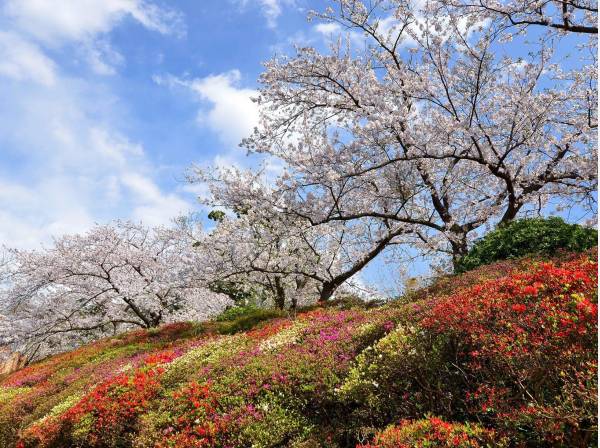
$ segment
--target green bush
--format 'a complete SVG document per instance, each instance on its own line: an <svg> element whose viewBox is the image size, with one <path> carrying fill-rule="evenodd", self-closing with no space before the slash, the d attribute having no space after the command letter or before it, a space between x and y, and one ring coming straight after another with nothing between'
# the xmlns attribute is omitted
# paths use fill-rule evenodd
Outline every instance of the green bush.
<svg viewBox="0 0 600 448"><path fill-rule="evenodd" d="M260 308L253 305L246 306L235 306L224 311L216 319L216 329L219 334L233 334L242 331L246 331L250 330L260 323L264 321L280 317L285 317L288 315L284 311L273 309Z"/></svg>
<svg viewBox="0 0 600 448"><path fill-rule="evenodd" d="M425 336L421 329L411 325L406 327L401 325L385 336L363 350L355 359L354 365L337 391L337 396L340 401L340 405L348 409L344 423L345 429L358 439L375 434L376 429L403 418L430 413L441 413L450 409L460 414L460 406L453 398L455 391L460 390L460 378L455 369L449 368L452 359L448 360L452 355L449 340L445 337Z"/></svg>
<svg viewBox="0 0 600 448"><path fill-rule="evenodd" d="M540 218L516 220L498 227L476 243L467 254L459 260L456 270L458 272L466 272L479 266L488 264L499 260L516 258L532 254L550 256L561 250L575 252L580 252L597 245L598 234L596 229L588 228L575 224L568 224L558 217Z"/></svg>
<svg viewBox="0 0 600 448"><path fill-rule="evenodd" d="M227 308L214 319L219 322L233 321L241 317L242 317L254 314L262 309L254 305L248 305L244 306L238 305Z"/></svg>

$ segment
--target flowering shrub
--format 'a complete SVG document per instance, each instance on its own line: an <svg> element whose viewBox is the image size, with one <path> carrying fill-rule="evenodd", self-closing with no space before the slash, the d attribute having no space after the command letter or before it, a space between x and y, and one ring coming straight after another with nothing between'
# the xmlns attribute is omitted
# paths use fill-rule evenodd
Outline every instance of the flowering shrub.
<svg viewBox="0 0 600 448"><path fill-rule="evenodd" d="M595 425L597 387L596 382L597 334L597 263L586 255L561 264L542 262L532 266L528 271L484 283L432 303L422 322L422 327L435 335L444 335L453 342L455 359L462 359L462 369L465 373L464 393L469 411L479 419L493 423L508 429L522 431L525 438L558 443L577 444L586 439L596 430Z"/></svg>
<svg viewBox="0 0 600 448"><path fill-rule="evenodd" d="M185 446L190 448L195 447L215 446L219 439L224 438L228 432L229 420L228 416L220 415L218 411L219 404L217 395L212 392L209 385L200 385L196 382L192 382L182 390L173 394L173 400L169 406L174 414L179 416L168 423L170 424L162 431L162 439L155 442L157 448L176 447Z"/></svg>
<svg viewBox="0 0 600 448"><path fill-rule="evenodd" d="M431 400L424 400L422 388L417 387L416 381L421 377L430 377L430 375L421 375L426 370L436 370L437 366L431 366L427 359L436 359L429 353L424 353L419 345L415 343L416 329L401 326L366 348L356 358L354 365L343 383L337 390L338 397L352 410L351 419L355 432L361 433L368 429L364 427L366 421L377 427L392 421L398 416L406 416L420 412L419 403Z"/></svg>
<svg viewBox="0 0 600 448"><path fill-rule="evenodd" d="M499 448L507 446L507 441L499 437L492 431L484 429L478 425L450 423L435 417L430 417L426 419L416 421L404 420L397 426L390 427L378 434L371 443L359 446L367 448L426 448L442 447L475 448L494 447Z"/></svg>
<svg viewBox="0 0 600 448"><path fill-rule="evenodd" d="M401 326L358 355L354 366L338 391L339 399L350 409L345 424L355 435L369 434L386 423L429 413L442 415L452 420L468 418L486 423L511 436L516 444L526 440L541 444L547 443L586 446L596 433L595 425L597 386L596 362L597 344L597 264L593 253L559 263L537 262L503 277L491 276L486 281L470 286L462 285L452 293L413 305L416 314L410 317L411 325Z"/></svg>
<svg viewBox="0 0 600 448"><path fill-rule="evenodd" d="M202 362L194 377L194 387L190 390L187 384L175 391L170 401L162 401L157 411L147 414L142 420L142 426L135 446L189 446L261 446L276 446L288 440L301 441L310 435L311 428L327 422L333 427L336 423L338 410L331 408L335 398L334 389L340 384L356 353L368 342L391 326L390 318L399 312L395 310L380 309L367 314L361 310L336 311L319 309L302 315L294 322L287 320L275 320L264 326L237 337L236 350L229 343L226 351L215 348L220 355L209 362ZM169 369L191 355L186 355L172 363ZM208 412L210 417L196 415L199 408L202 413ZM157 440L156 434L161 434L161 440ZM209 427L202 426L209 421Z"/></svg>
<svg viewBox="0 0 600 448"><path fill-rule="evenodd" d="M416 303L398 303L372 308L318 308L298 314L295 319L278 317L259 323L249 331L224 336L215 322L200 327L189 324L170 325L157 330L132 332L44 360L0 379L0 446L26 448L55 448L76 446L137 448L214 447L348 447L370 439L368 447L422 447L551 446L589 447L596 438L597 344L597 265L594 252L554 262L526 261L504 262L469 272L452 283L446 278L443 294L430 287Z"/></svg>
<svg viewBox="0 0 600 448"><path fill-rule="evenodd" d="M87 446L122 446L129 433L133 431L136 417L145 410L150 399L155 397L160 388L160 375L165 371L161 365L170 362L178 356L178 352L166 351L147 355L141 367L135 370L133 374L121 373L101 383L65 412L56 416L49 416L26 430L25 439L30 443L35 441L42 446L50 445L59 439L61 444L68 442L74 445L85 440Z"/></svg>
<svg viewBox="0 0 600 448"><path fill-rule="evenodd" d="M85 346L73 351L54 356L42 362L31 365L4 378L0 378L0 390L12 391L9 395L0 393L0 446L13 446L20 430L24 445L45 446L60 430L59 417L75 404L73 397L83 398L95 387L128 370L134 370L145 362L148 353L165 351L162 349L176 344L173 354L184 350L188 342L181 337L189 332L191 324L179 324L164 327L158 332L138 331ZM45 380L34 379L44 373ZM17 386L22 383L33 384L27 387Z"/></svg>

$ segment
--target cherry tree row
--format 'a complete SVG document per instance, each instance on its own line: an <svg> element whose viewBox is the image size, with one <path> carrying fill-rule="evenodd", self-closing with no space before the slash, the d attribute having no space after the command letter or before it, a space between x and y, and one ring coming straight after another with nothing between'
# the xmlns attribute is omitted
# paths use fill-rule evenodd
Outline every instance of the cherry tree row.
<svg viewBox="0 0 600 448"><path fill-rule="evenodd" d="M551 208L569 208L589 217L595 217L597 176L597 2L512 1L508 2L445 0L424 2L393 0L337 0L322 13L312 12L312 18L330 24L340 35L324 53L314 48L298 48L296 55L279 57L267 62L258 101L261 114L259 127L241 144L250 151L279 161L285 167L274 181L254 171L197 169L191 180L208 184L212 194L206 204L231 211L223 217L219 234L245 244L261 242L229 262L235 272L315 282L322 301L329 299L338 287L385 251L412 257L417 254L455 263L467 253L470 243L489 228L527 213L543 214ZM260 232L258 241L241 234Z"/></svg>

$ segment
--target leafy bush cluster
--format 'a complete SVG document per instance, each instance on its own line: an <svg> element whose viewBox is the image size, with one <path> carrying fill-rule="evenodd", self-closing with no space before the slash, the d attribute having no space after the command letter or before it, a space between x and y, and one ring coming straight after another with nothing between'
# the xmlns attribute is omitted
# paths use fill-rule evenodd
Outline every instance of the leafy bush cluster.
<svg viewBox="0 0 600 448"><path fill-rule="evenodd" d="M252 329L261 322L279 317L283 317L287 316L286 312L276 309L262 308L251 305L246 306L237 306L227 309L216 318L217 323L216 328L220 334L231 334Z"/></svg>
<svg viewBox="0 0 600 448"><path fill-rule="evenodd" d="M507 440L499 436L493 431L487 430L476 424L470 424L450 423L435 417L430 417L425 419L415 421L403 420L399 425L390 427L378 434L373 442L360 446L366 448L428 448L443 447L476 448L494 447L498 448L507 447Z"/></svg>
<svg viewBox="0 0 600 448"><path fill-rule="evenodd" d="M155 331L140 331L109 339L45 360L0 379L0 445L8 447L249 447L481 447L526 446L589 447L596 441L597 371L597 267L595 251L554 262L532 261L486 266L446 284L444 294L425 294L417 303L395 303L373 308L317 308L299 313L295 319L278 315L252 321L257 310L236 311L200 328L191 324L170 325ZM239 325L249 322L246 331L226 333L219 325Z"/></svg>
<svg viewBox="0 0 600 448"><path fill-rule="evenodd" d="M584 227L576 224L568 224L559 217L524 219L511 221L490 232L473 246L469 253L459 260L456 267L456 272L464 272L495 261L522 257L526 255L536 254L546 256L553 256L559 251L581 252L591 248L597 246L598 234L597 229Z"/></svg>

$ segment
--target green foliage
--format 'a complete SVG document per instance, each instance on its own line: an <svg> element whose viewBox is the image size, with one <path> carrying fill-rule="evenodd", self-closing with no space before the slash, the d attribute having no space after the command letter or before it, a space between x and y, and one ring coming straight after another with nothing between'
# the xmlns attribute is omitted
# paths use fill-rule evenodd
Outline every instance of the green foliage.
<svg viewBox="0 0 600 448"><path fill-rule="evenodd" d="M336 308L345 310L355 308L360 308L367 309L369 304L369 303L357 296L353 295L345 295L337 297L333 300L329 300L325 305L327 307Z"/></svg>
<svg viewBox="0 0 600 448"><path fill-rule="evenodd" d="M520 257L532 254L550 256L561 250L576 252L581 252L597 245L598 233L596 229L588 228L575 224L568 224L558 217L540 218L516 220L501 226L489 233L474 245L467 255L460 259L456 268L456 272L466 272L479 266L489 264L495 261Z"/></svg>
<svg viewBox="0 0 600 448"><path fill-rule="evenodd" d="M218 280L213 282L209 285L209 289L214 292L224 294L228 296L239 306L250 306L265 302L268 298L268 294L264 289L241 282L228 281L222 280Z"/></svg>
<svg viewBox="0 0 600 448"><path fill-rule="evenodd" d="M456 374L445 367L448 342L445 338L422 337L420 330L416 327L400 325L388 334L363 350L355 359L354 367L350 371L343 384L337 390L337 396L344 407L353 410L346 415L347 420L344 424L349 432L359 439L373 435L377 428L401 418L428 413L437 413L452 406L448 392L457 382Z"/></svg>
<svg viewBox="0 0 600 448"><path fill-rule="evenodd" d="M218 210L213 210L208 214L208 218L213 221L218 222L222 222L224 219L226 215L224 211Z"/></svg>
<svg viewBox="0 0 600 448"><path fill-rule="evenodd" d="M252 305L240 306L236 306L230 307L225 310L217 316L216 315L215 321L220 322L233 321L246 316L252 315L261 310L261 308L251 304Z"/></svg>
<svg viewBox="0 0 600 448"><path fill-rule="evenodd" d="M272 447L285 446L287 441L293 438L297 438L302 439L309 435L311 427L305 416L286 407L286 403L279 397L269 394L257 406L258 409L264 410L265 414L263 418L252 421L243 429L241 437L244 445L248 446L263 447Z"/></svg>
<svg viewBox="0 0 600 448"><path fill-rule="evenodd" d="M216 318L216 331L221 334L234 334L242 331L246 331L250 330L256 326L261 322L280 317L287 317L286 313L280 310L260 308L253 305L247 306L237 306L227 309Z"/></svg>

